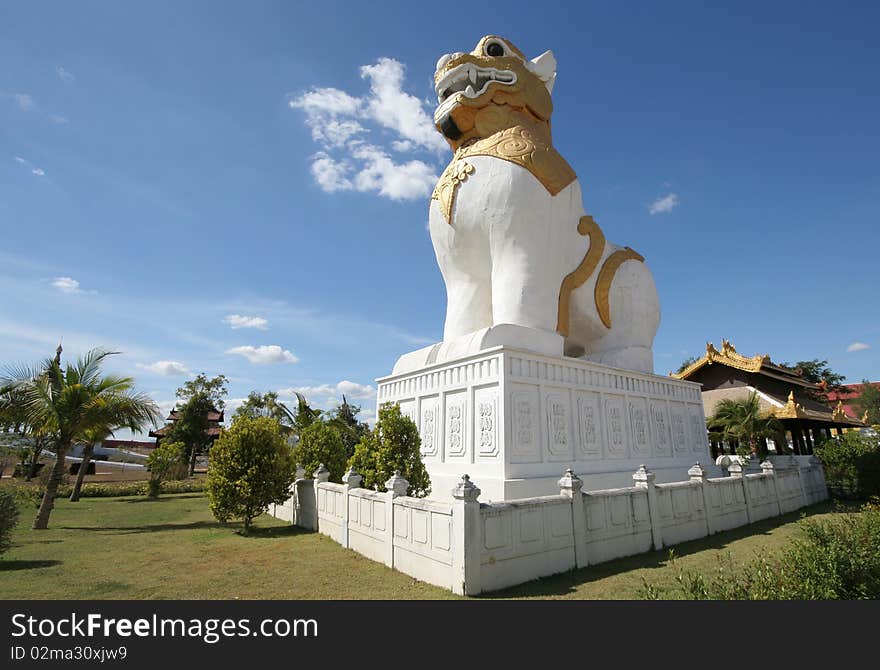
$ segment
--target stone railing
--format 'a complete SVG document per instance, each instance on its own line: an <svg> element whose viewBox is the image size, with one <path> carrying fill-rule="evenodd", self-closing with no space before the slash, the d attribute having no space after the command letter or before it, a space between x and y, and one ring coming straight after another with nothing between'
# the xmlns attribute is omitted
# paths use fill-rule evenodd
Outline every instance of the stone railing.
<svg viewBox="0 0 880 670"><path fill-rule="evenodd" d="M569 469L558 482L560 494L485 504L479 502L480 489L465 474L453 491L453 502L406 497L409 484L398 472L385 483L386 493L360 488L362 477L350 469L340 484L328 482L329 474L322 465L308 480L300 469L289 500L269 510L275 516L326 535L369 558L414 577L461 594L473 595L519 584L537 578L677 544L789 512L827 498L827 489L818 459L761 463L760 472L744 473L740 464L731 464L728 477L708 478L698 462L689 471L687 481L656 485L654 474L642 465L633 476L633 487L584 492L582 480Z"/></svg>

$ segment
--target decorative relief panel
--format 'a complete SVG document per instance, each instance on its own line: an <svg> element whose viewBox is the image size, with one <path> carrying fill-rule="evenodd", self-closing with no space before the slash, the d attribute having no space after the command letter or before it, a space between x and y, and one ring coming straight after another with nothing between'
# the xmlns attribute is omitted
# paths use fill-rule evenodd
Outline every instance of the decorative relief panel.
<svg viewBox="0 0 880 670"><path fill-rule="evenodd" d="M657 455L662 456L672 456L672 448L669 423L667 413L667 408L664 402L651 402L651 411L652 433L654 440L654 448Z"/></svg>
<svg viewBox="0 0 880 670"><path fill-rule="evenodd" d="M497 392L493 389L480 389L475 392L474 438L477 455L481 457L496 457L499 453L500 447L499 443L500 437L498 426Z"/></svg>
<svg viewBox="0 0 880 670"><path fill-rule="evenodd" d="M436 397L424 398L421 401L421 420L420 424L421 454L425 457L436 457L438 453L437 427L438 415L438 401Z"/></svg>
<svg viewBox="0 0 880 670"><path fill-rule="evenodd" d="M651 451L648 433L648 419L645 399L641 398L631 398L628 403L632 456L637 457L651 456Z"/></svg>
<svg viewBox="0 0 880 670"><path fill-rule="evenodd" d="M689 414L691 441L691 447L694 452L701 453L706 452L708 448L708 442L706 426L701 408L691 407Z"/></svg>
<svg viewBox="0 0 880 670"><path fill-rule="evenodd" d="M415 400L410 399L402 401L399 404L402 415L407 416L417 425L419 425Z"/></svg>
<svg viewBox="0 0 880 670"><path fill-rule="evenodd" d="M599 394L594 392L581 392L577 398L580 456L587 459L601 458L601 428L599 419L600 409L600 401Z"/></svg>
<svg viewBox="0 0 880 670"><path fill-rule="evenodd" d="M510 433L513 442L510 457L512 463L541 462L541 448L538 427L539 412L538 407L538 395L536 389L513 390L510 396L511 400L511 429Z"/></svg>
<svg viewBox="0 0 880 670"><path fill-rule="evenodd" d="M567 394L557 393L547 393L545 400L548 442L548 461L570 460L572 453L572 444L569 425L569 402Z"/></svg>
<svg viewBox="0 0 880 670"><path fill-rule="evenodd" d="M623 396L606 396L604 400L604 415L607 437L606 436L607 454L609 458L626 458L628 454L624 422Z"/></svg>
<svg viewBox="0 0 880 670"><path fill-rule="evenodd" d="M686 452L689 448L686 424L686 408L680 403L670 403L670 422L673 450L677 453Z"/></svg>
<svg viewBox="0 0 880 670"><path fill-rule="evenodd" d="M467 456L467 405L466 391L447 394L445 401L445 459L463 458Z"/></svg>

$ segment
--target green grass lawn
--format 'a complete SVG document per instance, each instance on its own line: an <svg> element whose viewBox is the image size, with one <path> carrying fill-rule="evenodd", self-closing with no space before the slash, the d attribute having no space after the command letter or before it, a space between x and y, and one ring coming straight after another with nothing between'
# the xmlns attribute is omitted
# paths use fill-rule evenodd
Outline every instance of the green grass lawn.
<svg viewBox="0 0 880 670"><path fill-rule="evenodd" d="M57 501L48 531L29 530L33 510L25 509L11 549L0 558L0 599L445 599L457 596L369 560L319 534L302 531L264 515L251 536L237 534L238 524L221 525L212 518L203 494L164 495L157 502L141 498L85 498L73 504L65 499ZM670 564L668 551L653 552L555 576L484 596L490 598L637 599L644 579L657 587L673 586L680 569L712 570L720 556L730 552L737 563L749 560L757 550L776 550L797 533L797 513L677 546L674 564ZM807 509L810 517L834 513L829 503Z"/></svg>

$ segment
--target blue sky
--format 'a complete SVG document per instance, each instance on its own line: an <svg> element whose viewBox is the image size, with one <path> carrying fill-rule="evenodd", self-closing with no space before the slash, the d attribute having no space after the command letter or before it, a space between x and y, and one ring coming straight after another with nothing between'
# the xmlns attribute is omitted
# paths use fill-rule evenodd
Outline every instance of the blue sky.
<svg viewBox="0 0 880 670"><path fill-rule="evenodd" d="M189 373L227 374L233 400L253 390L304 390L317 406L331 407L344 390L373 415L375 378L388 373L398 355L441 339L446 296L426 228L429 191L450 155L430 128L433 65L444 52L469 51L483 34L503 34L531 57L552 48L558 61L553 125L555 144L578 173L586 205L612 241L640 250L656 276L663 317L655 345L655 369L662 375L726 336L745 354L770 353L776 361L825 358L851 381L880 378L880 319L877 276L880 202L880 46L876 37L880 9L871 3L664 2L506 3L474 9L447 3L306 3L36 2L3 4L0 15L0 362L31 362L51 354L60 337L71 356L99 344L125 352L111 363L167 407Z"/></svg>

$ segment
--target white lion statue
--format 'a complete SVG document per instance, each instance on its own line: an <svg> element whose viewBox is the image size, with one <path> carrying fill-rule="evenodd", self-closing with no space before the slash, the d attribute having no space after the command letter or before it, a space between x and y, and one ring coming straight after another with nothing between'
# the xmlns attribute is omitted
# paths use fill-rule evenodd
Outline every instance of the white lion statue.
<svg viewBox="0 0 880 670"><path fill-rule="evenodd" d="M552 144L550 121L552 109L551 93L556 76L556 61L549 51L529 61L509 40L492 35L482 38L472 52L446 54L436 63L435 86L439 102L433 120L455 153L433 191L428 225L448 297L443 343L427 348L413 364L434 363L441 348L462 353L479 338L478 348L493 344L519 346L586 359L613 366L652 373L653 369L652 343L660 321L659 304L653 277L636 251L609 243L593 218L585 213L576 174Z"/></svg>

